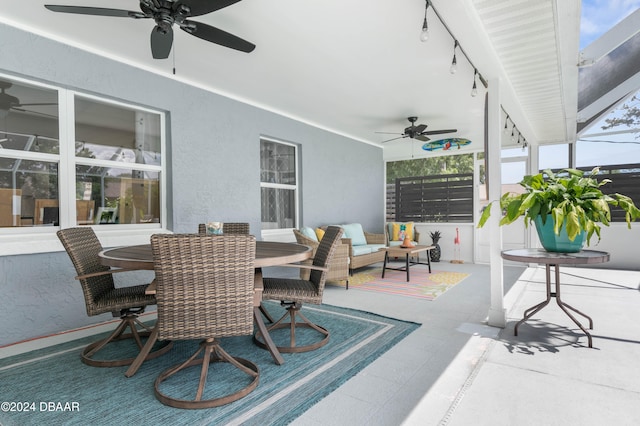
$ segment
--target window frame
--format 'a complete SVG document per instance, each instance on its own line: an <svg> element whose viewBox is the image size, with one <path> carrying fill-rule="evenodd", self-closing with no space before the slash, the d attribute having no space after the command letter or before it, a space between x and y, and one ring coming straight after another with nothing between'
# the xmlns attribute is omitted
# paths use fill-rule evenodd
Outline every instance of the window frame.
<svg viewBox="0 0 640 426"><path fill-rule="evenodd" d="M300 190L300 183L299 148L297 144L265 136L260 136L259 140L260 144L260 150L263 141L279 144L292 147L294 151L294 159L293 164L295 168L295 185L266 182L262 182L262 170L260 170L260 187L261 193L263 188L280 189L290 190L294 191L294 210L295 218L292 228L281 228L261 229L261 237L266 240L280 239L284 235L291 235L291 231L298 228L300 221ZM262 201L261 203L261 219L262 217ZM260 161L262 160L260 154Z"/></svg>
<svg viewBox="0 0 640 426"><path fill-rule="evenodd" d="M153 171L159 174L159 196L160 222L156 223L94 225L82 225L92 227L104 245L109 246L147 243L151 233L166 232L167 222L166 187L167 169L166 150L167 140L166 125L168 117L166 111L149 107L104 96L96 95L1 73L0 78L23 84L58 91L58 132L59 154L15 150L7 149L2 151L2 158L21 159L56 163L58 168L58 180L59 226L44 226L8 227L0 228L0 256L54 252L64 250L55 232L60 229L76 226L76 165L87 165L114 168L123 168L138 171ZM76 97L120 107L158 115L160 119L160 165L152 165L132 163L115 163L114 161L75 157L75 101Z"/></svg>

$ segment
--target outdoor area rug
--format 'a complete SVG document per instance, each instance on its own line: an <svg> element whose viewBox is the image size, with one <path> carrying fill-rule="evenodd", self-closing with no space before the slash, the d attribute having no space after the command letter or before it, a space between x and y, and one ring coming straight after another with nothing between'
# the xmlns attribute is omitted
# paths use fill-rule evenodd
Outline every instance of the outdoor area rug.
<svg viewBox="0 0 640 426"><path fill-rule="evenodd" d="M385 270L385 279L381 278L382 267L364 268L349 278L349 289L354 289L407 296L430 300L434 300L451 288L467 278L470 274L458 272L434 270L432 264L432 273L429 274L427 265L415 265L410 267L410 282L406 281L406 271ZM345 281L340 282L329 282L328 285L337 285L345 287ZM399 267L400 263L394 262L391 267Z"/></svg>
<svg viewBox="0 0 640 426"><path fill-rule="evenodd" d="M419 324L398 320L360 311L324 305L305 304L302 310L308 318L330 330L330 340L325 346L314 351L295 354L282 354L286 362L280 366L275 364L268 351L258 348L248 336L221 339L223 348L233 356L238 356L255 362L261 371L258 388L245 397L222 407L194 410L178 409L162 405L154 395L153 383L160 372L184 360L193 353L198 345L198 341L177 341L167 354L145 362L135 376L128 378L123 375L128 367L99 368L85 365L80 360L80 353L83 347L98 337L84 338L0 360L0 385L2 401L0 425L108 425L125 424L148 425L168 424L175 425L284 425L289 423L373 361L417 328ZM278 303L266 302L266 307L276 319L285 311ZM195 392L199 371L197 367L193 379L180 384ZM218 366L218 362L210 368L210 377ZM307 337L297 335L299 343Z"/></svg>

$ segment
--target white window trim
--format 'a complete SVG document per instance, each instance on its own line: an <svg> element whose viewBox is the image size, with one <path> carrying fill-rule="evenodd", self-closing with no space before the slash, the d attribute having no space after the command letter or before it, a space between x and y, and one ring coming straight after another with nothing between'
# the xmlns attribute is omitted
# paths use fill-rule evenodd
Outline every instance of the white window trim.
<svg viewBox="0 0 640 426"><path fill-rule="evenodd" d="M260 141L267 141L294 147L295 162L294 160L296 185L284 184L280 184L260 181L260 188L288 189L294 191L295 207L295 222L292 228L261 229L261 238L268 241L291 241L292 230L298 228L298 224L300 219L299 204L300 203L299 196L300 192L299 191L299 152L298 145L290 142L287 142L273 138L261 136Z"/></svg>
<svg viewBox="0 0 640 426"><path fill-rule="evenodd" d="M91 225L104 247L111 247L124 245L147 244L152 234L171 232L167 230L166 179L167 174L166 163L166 115L164 111L143 107L134 103L127 103L59 87L0 73L0 77L29 85L58 91L59 119L59 155L35 152L9 150L3 151L3 157L52 162L58 163L59 204L67 209L61 209L60 226L22 227L0 228L0 256L22 255L65 251L56 234L57 229L73 226L75 216L75 164L88 164L114 167L113 163L96 160L75 157L75 141L74 102L75 96L160 115L160 137L161 157L160 166L123 163L124 167L138 170L157 171L160 175L160 223L140 224Z"/></svg>

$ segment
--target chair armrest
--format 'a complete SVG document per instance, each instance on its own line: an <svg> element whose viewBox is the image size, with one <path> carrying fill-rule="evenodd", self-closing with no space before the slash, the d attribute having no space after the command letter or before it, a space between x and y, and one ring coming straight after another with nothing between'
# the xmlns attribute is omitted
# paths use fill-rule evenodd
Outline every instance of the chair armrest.
<svg viewBox="0 0 640 426"><path fill-rule="evenodd" d="M353 255L352 243L352 239L350 238L341 238L341 240L342 244L347 246L348 248L348 256L351 258Z"/></svg>
<svg viewBox="0 0 640 426"><path fill-rule="evenodd" d="M138 269L126 269L122 268L124 269L113 269L92 273L86 274L74 277L76 280L80 280L88 278L94 277L111 274L122 272L126 272L135 271Z"/></svg>
<svg viewBox="0 0 640 426"><path fill-rule="evenodd" d="M386 239L385 234L376 234L372 233L364 232L367 243L368 244L386 244Z"/></svg>
<svg viewBox="0 0 640 426"><path fill-rule="evenodd" d="M323 267L307 264L284 264L280 265L276 265L279 267L289 267L301 269L310 269L323 271L327 271L328 269L327 267Z"/></svg>
<svg viewBox="0 0 640 426"><path fill-rule="evenodd" d="M155 278L146 288L145 291L145 295L155 295L157 290L157 283Z"/></svg>

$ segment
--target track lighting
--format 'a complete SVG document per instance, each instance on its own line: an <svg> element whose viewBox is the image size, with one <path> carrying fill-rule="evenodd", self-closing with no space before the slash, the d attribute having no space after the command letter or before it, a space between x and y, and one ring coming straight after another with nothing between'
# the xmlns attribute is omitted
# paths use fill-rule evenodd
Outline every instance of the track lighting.
<svg viewBox="0 0 640 426"><path fill-rule="evenodd" d="M504 125L503 130L506 139L508 133L509 121L511 124L511 134L510 139L511 143L522 144L524 150L528 145L526 139L520 130L516 125L504 108L502 106L502 111L505 115Z"/></svg>
<svg viewBox="0 0 640 426"><path fill-rule="evenodd" d="M451 74L455 74L457 71L457 54L456 49L459 48L460 52L469 63L474 70L474 81L470 96L474 97L477 96L477 81L479 80L482 85L486 88L488 88L488 83L477 69L467 54L459 43L455 36L444 20L443 20L436 7L432 4L431 0L425 0L425 9L423 22L421 30L420 39L423 42L427 41L429 37L429 32L427 16L429 7L431 7L433 14L440 22L444 28L454 41L454 49L451 64L449 70Z"/></svg>
<svg viewBox="0 0 640 426"><path fill-rule="evenodd" d="M423 24L422 29L420 36L420 40L423 42L427 41L429 37L429 31L427 19L427 11L430 3L429 0L426 0L425 12Z"/></svg>
<svg viewBox="0 0 640 426"><path fill-rule="evenodd" d="M473 86L472 85L471 95L472 97L476 97L478 92L477 89L476 77L477 75L477 69L474 69Z"/></svg>
<svg viewBox="0 0 640 426"><path fill-rule="evenodd" d="M454 50L452 62L450 68L450 72L451 74L455 74L457 71L457 64L456 53L456 49L458 46L458 41L456 40L454 40Z"/></svg>

